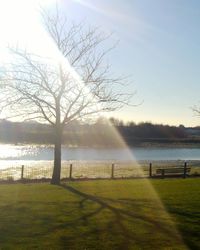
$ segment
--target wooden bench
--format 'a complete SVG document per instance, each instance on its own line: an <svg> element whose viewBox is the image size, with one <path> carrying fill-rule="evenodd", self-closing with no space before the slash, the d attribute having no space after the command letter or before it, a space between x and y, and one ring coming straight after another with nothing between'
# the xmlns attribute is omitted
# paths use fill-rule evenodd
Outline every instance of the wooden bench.
<svg viewBox="0 0 200 250"><path fill-rule="evenodd" d="M184 167L170 167L160 168L156 169L156 176L161 176L163 179L165 176L169 177L173 177L182 176L184 178L189 175L191 168L192 167L188 167L182 166Z"/></svg>

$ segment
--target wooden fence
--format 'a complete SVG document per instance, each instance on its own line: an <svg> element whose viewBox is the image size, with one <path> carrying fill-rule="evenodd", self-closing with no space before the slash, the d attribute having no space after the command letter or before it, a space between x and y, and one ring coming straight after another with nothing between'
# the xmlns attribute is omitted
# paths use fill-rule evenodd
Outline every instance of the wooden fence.
<svg viewBox="0 0 200 250"><path fill-rule="evenodd" d="M92 179L109 179L132 178L156 178L177 177L181 177L185 178L189 176L200 176L200 165L195 166L187 163L188 162L178 162L173 164L167 163L158 165L160 164L153 162L142 164L124 163L86 163L82 165L75 163L70 163L62 167L61 175L61 179L71 180ZM16 181L23 180L21 181L36 180L50 180L52 173L52 166L41 167L39 168L22 165L21 166L4 169L0 169L0 181Z"/></svg>

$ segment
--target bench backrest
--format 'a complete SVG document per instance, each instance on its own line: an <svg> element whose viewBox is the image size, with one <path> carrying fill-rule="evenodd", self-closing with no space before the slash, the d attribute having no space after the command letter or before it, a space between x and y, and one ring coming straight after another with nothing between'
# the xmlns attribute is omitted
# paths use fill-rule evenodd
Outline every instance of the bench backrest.
<svg viewBox="0 0 200 250"><path fill-rule="evenodd" d="M188 173L189 173L191 169L192 168L188 167L184 170L184 167L174 167L172 168L173 167L169 168L156 169L156 173L158 174L162 174L164 169L164 173L165 173L180 174L178 173L183 174L185 170L187 174Z"/></svg>

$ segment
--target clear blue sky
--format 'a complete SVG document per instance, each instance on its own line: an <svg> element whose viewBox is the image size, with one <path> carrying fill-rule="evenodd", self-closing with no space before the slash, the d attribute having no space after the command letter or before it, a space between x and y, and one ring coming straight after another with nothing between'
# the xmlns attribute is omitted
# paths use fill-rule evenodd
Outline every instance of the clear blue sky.
<svg viewBox="0 0 200 250"><path fill-rule="evenodd" d="M200 118L196 117L191 109L193 105L200 103L200 6L200 1L196 0L115 0L105 1L107 0L82 0L71 2L62 0L63 7L70 19L79 20L85 19L87 23L100 26L102 30L111 31L115 32L114 38L119 39L120 43L110 57L110 61L113 66L113 71L125 73L132 76L133 81L129 88L131 90L137 90L136 103L144 100L143 104L135 108L126 108L119 112L115 112L115 116L127 120L132 120L136 122L145 121L151 121L155 123L182 124L189 126L200 125Z"/></svg>

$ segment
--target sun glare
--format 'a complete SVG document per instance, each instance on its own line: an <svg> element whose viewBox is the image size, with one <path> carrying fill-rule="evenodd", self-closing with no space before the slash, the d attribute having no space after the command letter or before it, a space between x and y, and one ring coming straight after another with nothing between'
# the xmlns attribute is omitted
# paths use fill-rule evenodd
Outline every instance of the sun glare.
<svg viewBox="0 0 200 250"><path fill-rule="evenodd" d="M39 9L41 7L49 5L54 3L54 0L42 0L34 1L32 0L28 1L22 0L16 1L8 0L6 1L0 1L0 28L1 32L0 49L1 60L7 59L7 54L6 47L13 47L26 48L27 50L38 54L51 56L51 54L55 53L55 47L52 42L47 35L41 24Z"/></svg>

